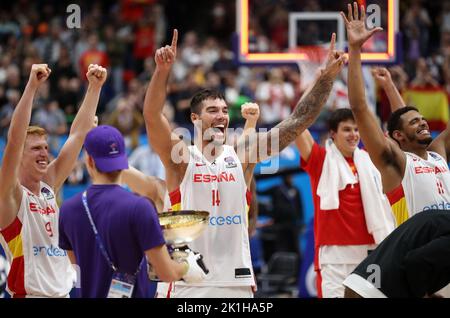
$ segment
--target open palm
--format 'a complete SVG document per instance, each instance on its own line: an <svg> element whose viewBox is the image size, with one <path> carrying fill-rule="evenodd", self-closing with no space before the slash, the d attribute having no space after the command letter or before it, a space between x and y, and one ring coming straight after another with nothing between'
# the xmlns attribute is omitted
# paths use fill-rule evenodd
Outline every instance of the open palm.
<svg viewBox="0 0 450 318"><path fill-rule="evenodd" d="M383 30L380 26L371 30L366 29L365 22L365 9L363 5L361 5L361 13L360 15L358 5L355 1L352 8L352 4L348 4L348 19L342 11L341 16L343 17L344 21L347 31L348 42L350 47L360 47L375 33L379 31Z"/></svg>

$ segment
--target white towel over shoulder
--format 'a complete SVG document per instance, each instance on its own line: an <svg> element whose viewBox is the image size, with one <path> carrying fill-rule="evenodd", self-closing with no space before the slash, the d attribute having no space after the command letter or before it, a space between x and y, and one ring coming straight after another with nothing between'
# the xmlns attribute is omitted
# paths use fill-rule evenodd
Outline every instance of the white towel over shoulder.
<svg viewBox="0 0 450 318"><path fill-rule="evenodd" d="M381 176L379 172L373 164L368 154L364 151L357 148L354 153L354 161L358 174L365 217L369 233L373 235L376 244L380 243L394 228L394 222L390 205L382 190L381 180ZM339 192L346 188L347 185L358 183L358 179L353 173L349 165L332 140L333 139L326 140L326 154L321 176L318 185L317 194L320 198L320 210L335 210L339 208Z"/></svg>

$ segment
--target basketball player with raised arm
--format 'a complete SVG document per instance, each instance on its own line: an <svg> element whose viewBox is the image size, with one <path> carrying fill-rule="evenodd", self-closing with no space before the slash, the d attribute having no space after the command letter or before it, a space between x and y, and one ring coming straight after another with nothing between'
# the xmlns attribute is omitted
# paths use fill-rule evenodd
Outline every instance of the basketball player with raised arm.
<svg viewBox="0 0 450 318"><path fill-rule="evenodd" d="M433 140L431 136L427 122L416 108L410 106L402 107L393 112L388 122L388 132L391 139L386 139L383 132L374 115L367 107L361 69L361 47L364 43L374 32L366 29L364 22L365 14L362 7L361 17L359 17L358 5L354 2L354 10L350 4L348 18L342 13L347 29L349 41L349 94L350 104L364 144L372 160L382 175L383 187L386 194L401 185L405 195L409 216L424 211L435 209L450 210L450 174L447 164L447 155L450 151L450 125Z"/></svg>
<svg viewBox="0 0 450 318"><path fill-rule="evenodd" d="M228 107L222 94L216 91L205 89L194 95L191 101L191 118L196 131L193 146L188 146L176 135L171 133L169 123L162 113L166 97L167 82L176 56L178 32L174 30L172 45L158 49L155 55L156 67L145 96L144 107L144 115L148 137L153 149L158 153L165 167L167 188L169 192L173 210L205 210L211 213L209 225L203 235L190 244L191 248L201 253L210 272L204 282L197 284L176 283L172 285L165 297L252 297L255 284L251 261L247 228L247 207L249 200L249 188L255 164L277 154L291 143L300 133L314 122L328 97L334 80L346 62L346 58L342 53L334 52L334 43L332 43L327 62L316 83L307 96L299 102L289 117L268 132L254 134L235 147L224 144L229 120ZM268 151L260 151L266 143Z"/></svg>
<svg viewBox="0 0 450 318"><path fill-rule="evenodd" d="M167 191L166 182L158 177L147 175L131 166L129 168L123 171L122 175L121 182L129 187L134 192L151 200L154 204L158 212L167 211L171 209L171 206ZM238 141L255 132L255 129L260 113L258 104L253 103L244 103L241 107L241 115L246 120L243 132Z"/></svg>
<svg viewBox="0 0 450 318"><path fill-rule="evenodd" d="M30 76L22 96L13 113L0 174L0 241L5 249L11 264L7 282L8 292L14 297L67 297L74 284L74 273L67 253L58 248L58 226L59 210L56 200L56 195L71 172L82 147L86 135L93 125L101 88L107 77L106 69L97 65L90 65L86 75L89 83L85 97L71 127L69 136L56 159L49 163L47 136L45 130L39 127L29 127L34 95L41 85L49 76L51 71L46 64L34 64L31 69Z"/></svg>
<svg viewBox="0 0 450 318"><path fill-rule="evenodd" d="M450 174L447 163L450 150L450 125L433 140L431 136L427 122L416 108L409 106L403 107L393 112L388 122L388 132L391 139L386 138L374 115L369 109L366 103L364 86L361 69L361 46L380 28L376 28L370 31L365 28L365 8L361 5L361 14L360 16L357 2L348 5L348 16L341 12L347 29L349 45L349 70L348 79L350 104L364 144L373 162L381 173L384 192L388 193L400 186L405 198L408 217L431 210L450 210Z"/></svg>

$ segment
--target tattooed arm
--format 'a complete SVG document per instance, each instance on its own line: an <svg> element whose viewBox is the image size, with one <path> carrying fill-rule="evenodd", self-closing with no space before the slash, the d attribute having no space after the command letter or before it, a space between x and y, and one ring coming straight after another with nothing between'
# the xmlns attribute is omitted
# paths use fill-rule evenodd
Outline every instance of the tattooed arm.
<svg viewBox="0 0 450 318"><path fill-rule="evenodd" d="M253 163L263 161L272 156L277 154L291 143L307 128L313 123L318 116L332 89L333 83L345 64L347 59L343 52L336 52L334 49L336 35L333 33L329 50L326 64L312 88L299 102L291 115L268 132L250 135L243 146L245 150L237 153L242 154L241 158L241 162Z"/></svg>
<svg viewBox="0 0 450 318"><path fill-rule="evenodd" d="M337 72L334 77L327 74L322 74L306 97L299 102L290 116L268 132L267 141L271 147L271 141L279 141L279 152L285 148L291 143L306 129L315 121L328 98L332 88L334 80L337 75ZM342 59L341 64L342 66L344 64ZM268 155L273 155L276 153L271 153Z"/></svg>

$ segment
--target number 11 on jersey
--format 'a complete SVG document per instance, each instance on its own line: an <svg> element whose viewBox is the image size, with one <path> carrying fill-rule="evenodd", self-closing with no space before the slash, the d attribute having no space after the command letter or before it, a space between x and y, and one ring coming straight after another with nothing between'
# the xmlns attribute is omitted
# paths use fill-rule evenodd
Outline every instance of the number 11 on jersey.
<svg viewBox="0 0 450 318"><path fill-rule="evenodd" d="M220 202L219 191L217 190L212 190L212 206L219 206Z"/></svg>

